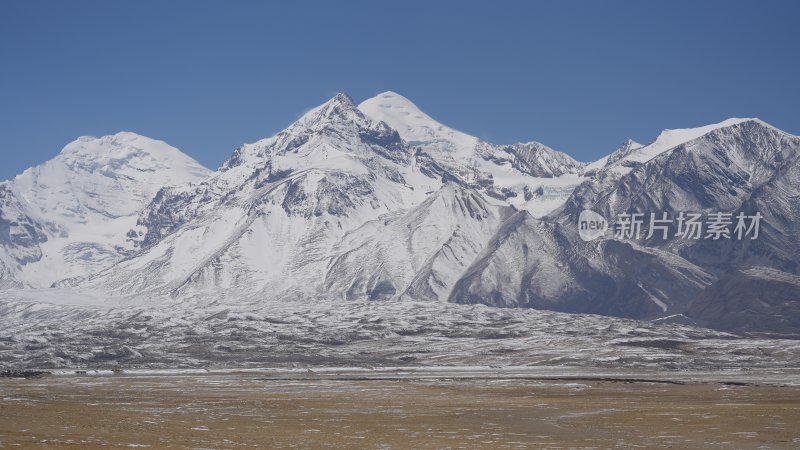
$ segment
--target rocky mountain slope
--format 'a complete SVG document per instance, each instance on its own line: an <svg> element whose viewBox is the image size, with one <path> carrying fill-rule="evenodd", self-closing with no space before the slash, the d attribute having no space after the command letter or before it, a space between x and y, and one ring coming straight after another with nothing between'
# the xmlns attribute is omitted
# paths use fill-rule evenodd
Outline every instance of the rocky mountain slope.
<svg viewBox="0 0 800 450"><path fill-rule="evenodd" d="M348 95L338 94L276 135L238 148L219 170L209 173L187 158L128 133L79 144L57 163L73 169L66 178L39 168L1 185L3 247L1 272L6 289L55 283L65 292L120 299L136 304L210 299L230 305L252 300L273 303L309 299L332 301L428 301L542 309L650 320L679 320L725 329L795 333L799 326L790 317L800 300L797 282L800 242L798 202L800 139L754 119L734 119L694 129L664 131L647 146L629 140L608 156L587 165L536 142L505 145L488 143L438 123L401 95L388 91L356 106ZM758 239L690 240L674 237L647 237L647 224L640 239L616 238L612 233L588 242L579 237L578 218L583 210L593 210L612 222L619 213L744 213L764 216ZM746 274L759 291L749 293L736 274ZM770 319L779 317L781 325L771 328ZM758 292L774 292L766 300ZM748 310L748 321L738 319Z"/></svg>

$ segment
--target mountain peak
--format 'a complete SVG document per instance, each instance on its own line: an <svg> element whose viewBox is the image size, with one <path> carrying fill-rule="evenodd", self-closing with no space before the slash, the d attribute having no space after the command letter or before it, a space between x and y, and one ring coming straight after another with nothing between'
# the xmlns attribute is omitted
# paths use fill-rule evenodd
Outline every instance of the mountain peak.
<svg viewBox="0 0 800 450"><path fill-rule="evenodd" d="M355 105L351 96L344 92L340 92L333 97L322 105L328 112L333 108L340 107L351 108L355 108Z"/></svg>
<svg viewBox="0 0 800 450"><path fill-rule="evenodd" d="M184 153L163 141L154 139L128 131L122 131L115 134L98 137L90 136L82 136L67 144L60 152L57 158L67 161L93 161L104 162L130 160L133 155L146 156L160 163L176 163L192 165L196 165L199 172L206 170Z"/></svg>
<svg viewBox="0 0 800 450"><path fill-rule="evenodd" d="M413 132L418 135L419 131L415 128L436 128L442 126L429 116L420 110L415 104L405 97L393 91L386 91L362 102L358 105L358 109L366 115L376 121L383 121L403 134L403 132Z"/></svg>
<svg viewBox="0 0 800 450"><path fill-rule="evenodd" d="M386 91L362 102L359 107L362 111L366 108L372 110L376 108L391 109L396 109L403 113L416 114L420 115L427 119L433 120L423 112L409 99L393 91Z"/></svg>
<svg viewBox="0 0 800 450"><path fill-rule="evenodd" d="M638 163L644 163L676 147L699 138L716 130L735 126L743 123L754 122L764 124L759 119L747 118L730 118L718 123L694 128L676 129L663 129L656 138L646 145L639 144L629 139L618 149L610 155L596 162L591 168L600 164L606 167L614 167L614 170L620 173L626 173L630 170L628 165Z"/></svg>
<svg viewBox="0 0 800 450"><path fill-rule="evenodd" d="M627 139L624 143L613 152L609 155L604 158L603 157L604 165L610 165L630 155L645 146L631 139Z"/></svg>
<svg viewBox="0 0 800 450"><path fill-rule="evenodd" d="M403 139L413 146L446 148L448 153L470 153L479 139L448 127L438 122L423 112L412 102L405 97L393 91L386 91L362 102L358 105L358 109L374 121L383 121L398 132Z"/></svg>
<svg viewBox="0 0 800 450"><path fill-rule="evenodd" d="M15 189L43 209L66 216L84 217L78 211L93 211L109 217L118 217L134 214L161 186L184 184L197 181L211 172L186 154L164 142L129 132L121 132L100 137L82 136L66 145L57 156L37 166L29 168L14 178Z"/></svg>
<svg viewBox="0 0 800 450"><path fill-rule="evenodd" d="M643 145L634 140L629 138L622 144L621 148L641 148Z"/></svg>
<svg viewBox="0 0 800 450"><path fill-rule="evenodd" d="M314 124L336 120L353 120L362 115L355 105L351 97L345 93L338 93L328 101L306 112L296 123L306 128L312 127Z"/></svg>

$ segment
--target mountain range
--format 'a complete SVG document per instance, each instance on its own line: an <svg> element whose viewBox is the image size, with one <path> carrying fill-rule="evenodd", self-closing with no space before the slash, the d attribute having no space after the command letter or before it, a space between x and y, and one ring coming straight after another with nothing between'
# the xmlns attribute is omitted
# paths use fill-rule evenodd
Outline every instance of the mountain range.
<svg viewBox="0 0 800 450"><path fill-rule="evenodd" d="M0 287L14 293L39 289L135 303L214 299L221 302L284 302L292 300L442 302L536 309L690 324L731 331L797 334L800 327L800 139L756 119L733 119L693 129L665 130L646 146L629 140L601 160L583 163L537 142L497 145L463 133L437 122L399 94L387 91L357 105L344 93L309 111L279 134L239 147L217 171L210 171L168 144L131 133L75 140L51 160L0 184ZM610 233L589 242L579 236L578 219L583 210L591 210L610 220L622 214L738 213L763 216L757 240L659 238L645 236L626 240Z"/></svg>

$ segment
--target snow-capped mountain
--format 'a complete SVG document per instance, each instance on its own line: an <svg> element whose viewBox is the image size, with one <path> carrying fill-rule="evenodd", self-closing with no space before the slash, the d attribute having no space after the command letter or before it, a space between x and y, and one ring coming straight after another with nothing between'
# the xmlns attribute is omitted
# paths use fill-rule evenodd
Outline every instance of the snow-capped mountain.
<svg viewBox="0 0 800 450"><path fill-rule="evenodd" d="M210 173L165 144L156 151L151 141L126 134L77 142L74 149L56 158L52 166L73 169L33 169L0 187L4 239L1 271L6 287L58 284L62 289L135 302L210 299L216 302L279 302L299 299L432 301L543 309L644 319L685 316L713 327L763 329L769 317L785 317L800 300L796 279L800 265L800 214L797 187L800 183L800 139L754 119L733 119L697 129L667 130L646 146L629 140L610 155L587 165L538 143L496 145L441 125L399 94L387 91L356 106L347 94L339 94L275 135L238 148L219 170ZM588 208L611 220L622 212L760 212L765 217L759 241L621 240L609 235L588 243L578 238L577 219ZM774 304L748 295L726 305L750 305L759 317L745 324L725 311L701 305L738 283L735 273L747 274L763 292L778 292L782 301ZM794 331L791 320L780 332Z"/></svg>
<svg viewBox="0 0 800 450"><path fill-rule="evenodd" d="M788 182L799 166L795 160L797 138L782 132L756 119L730 119L717 124L692 129L666 130L647 146L629 140L609 156L583 168L586 178L578 188L570 191L571 197L564 207L539 220L524 211L504 223L453 287L449 300L464 303L483 303L498 306L521 306L639 318L651 318L684 312L690 302L725 272L719 266L731 269L730 259L743 253L758 256L748 259L739 255L736 263L764 263L785 267L797 267L795 247L799 234L789 218L797 217L796 202L782 200L774 194L760 205L775 224L785 224L778 232L767 224L763 241L726 243L728 250L723 256L704 241L683 252L674 242L623 242L606 239L588 244L578 239L576 229L578 214L585 209L594 209L609 218L626 211L676 213L680 211L735 211L765 195L763 186L778 186L772 190L786 195L789 191ZM407 106L396 94L388 93L366 102L373 115L396 121L403 115L390 112L410 110L411 126L401 123L395 125L418 142L451 140L448 149L476 142L437 125L430 125L430 119ZM750 189L734 192L744 178L751 184ZM781 248L779 236L784 235L790 246ZM678 162L688 154L691 162ZM739 164L740 174L730 172ZM607 206L608 202L622 202L613 207ZM757 209L745 208L750 214Z"/></svg>
<svg viewBox="0 0 800 450"><path fill-rule="evenodd" d="M704 127L711 130L697 138L680 144L637 166L631 167L621 176L617 165L610 165L576 189L561 211L552 214L563 223L572 223L584 209L592 209L610 219L624 212L666 213L673 217L680 212L744 212L752 214L758 211L764 216L760 238L751 242L713 242L679 239L651 239L647 245L670 250L702 265L724 268L731 260L719 257L722 246L732 246L725 251L739 254L736 264L745 262L771 265L785 269L796 270L798 248L797 202L791 200L798 195L791 186L800 182L800 138L783 132L755 119L725 121L725 127Z"/></svg>
<svg viewBox="0 0 800 450"><path fill-rule="evenodd" d="M347 95L340 94L311 111L285 130L272 137L240 147L221 169L196 186L162 190L140 216L138 226L143 250L137 255L96 276L86 283L122 293L131 294L153 289L178 295L225 289L231 294L267 292L276 297L319 294L328 263L341 239L349 232L384 215L407 209L423 202L429 194L441 188L445 175L433 160L422 158L385 123L371 121L359 111Z"/></svg>
<svg viewBox="0 0 800 450"><path fill-rule="evenodd" d="M376 121L382 121L397 131L406 142L434 161L451 176L492 196L538 216L544 215L563 203L572 191L583 179L581 173L585 165L564 154L537 142L502 145L492 144L448 127L432 119L409 100L399 94L389 91L364 101L358 107L365 115Z"/></svg>
<svg viewBox="0 0 800 450"><path fill-rule="evenodd" d="M189 157L165 143L127 132L99 138L82 137L69 144L54 158L38 166L28 169L11 180L0 183L0 223L2 227L0 246L1 283L7 287L33 286L46 287L61 279L95 273L119 260L134 249L126 236L133 227L142 208L149 203L160 187L172 184L184 185L205 177L210 172Z"/></svg>
<svg viewBox="0 0 800 450"><path fill-rule="evenodd" d="M758 239L734 240L683 239L675 236L676 224L671 224L668 240L656 235L646 240L647 224L643 227L642 237L631 244L667 251L712 276L713 285L699 294L681 294L663 295L643 284L642 289L665 303L666 298L683 305L693 304L688 314L696 313L703 323L721 327L746 326L741 323L722 318L715 324L707 311L722 311L712 306L700 308L698 299L709 301L712 292L729 292L722 286L730 286L737 278L731 274L747 273L748 267L765 266L773 269L759 272L757 285L761 291L768 291L767 280L772 276L781 293L791 292L794 285L783 282L800 268L800 231L797 187L800 183L800 138L778 130L757 119L732 119L719 124L679 133L665 132L652 144L656 149L641 148L618 160L636 162L626 166L615 163L606 165L576 189L563 207L547 217L569 231L582 211L590 208L612 221L620 213L666 214L675 218L680 212L709 214L717 212L752 215L758 212L763 216ZM737 294L738 305L751 304L741 309L750 311L749 328L755 323L765 327L770 317L785 316L786 303L770 306L751 292ZM800 300L800 289L785 298L796 303ZM665 150L664 140L679 144ZM684 313L673 308L671 312Z"/></svg>
<svg viewBox="0 0 800 450"><path fill-rule="evenodd" d="M570 181L579 180L581 164L538 143L502 147L486 143L439 125L403 98L391 93L378 95L415 112L412 117L397 113L388 119L397 125L400 116L412 118L403 128L411 140L406 139L376 114L368 115L370 100L356 107L345 93L310 111L278 135L240 147L219 171L195 186L162 189L140 215L136 233L142 253L86 280L72 280L73 285L96 286L129 295L151 289L177 297L224 289L242 295L268 291L272 297L321 296L374 299L381 298L447 299L456 280L504 219L513 214L515 192L494 182L514 177L522 181L528 204L547 204L540 185L535 193L526 190L542 179L556 180L549 185L563 187L566 170ZM548 171L546 179L527 172ZM365 262L374 261L365 272Z"/></svg>

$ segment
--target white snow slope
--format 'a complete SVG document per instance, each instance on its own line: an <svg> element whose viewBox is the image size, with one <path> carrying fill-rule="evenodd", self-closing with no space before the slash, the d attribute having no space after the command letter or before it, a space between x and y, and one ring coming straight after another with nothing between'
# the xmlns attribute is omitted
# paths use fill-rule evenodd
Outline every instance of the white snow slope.
<svg viewBox="0 0 800 450"><path fill-rule="evenodd" d="M170 185L182 185L200 180L211 172L185 154L163 142L127 132L99 138L82 137L69 144L53 159L26 170L12 180L2 182L2 206L0 220L5 220L12 231L0 249L0 260L5 269L5 280L13 285L46 287L61 279L91 274L109 266L134 249L126 234L135 226L139 214L160 188ZM23 221L32 224L25 228ZM20 257L24 249L27 257Z"/></svg>

